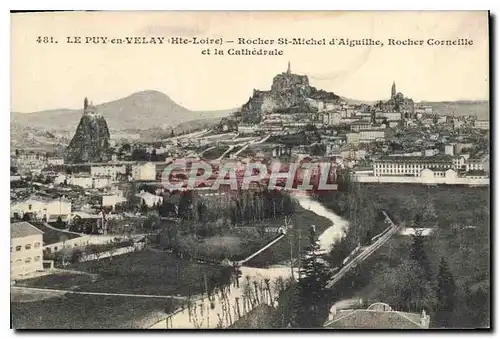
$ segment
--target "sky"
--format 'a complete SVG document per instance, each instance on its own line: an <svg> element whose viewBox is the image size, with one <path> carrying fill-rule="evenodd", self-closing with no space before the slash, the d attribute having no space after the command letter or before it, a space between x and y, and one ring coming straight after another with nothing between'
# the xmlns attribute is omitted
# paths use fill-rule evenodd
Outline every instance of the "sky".
<svg viewBox="0 0 500 339"><path fill-rule="evenodd" d="M85 95L96 104L119 99L141 90L157 90L166 94L177 103L191 110L213 110L239 107L247 101L254 89L269 90L274 76L285 71L290 60L293 73L309 75L311 85L348 98L363 100L381 100L389 98L392 81L396 82L397 90L417 101L487 100L489 96L489 77L488 13L484 11L470 12L109 12L27 13L11 15L11 111L30 112L61 108L81 108ZM379 39L385 46L341 46L223 45L215 48L246 48L283 49L283 56L228 56L202 55L202 50L215 47L203 45L170 45L66 44L67 36L123 38L127 36L221 38L231 40L242 38L276 39L280 37L326 38ZM388 46L388 39L404 40L453 39L470 39L474 43L470 46ZM35 40L40 36L54 37L58 44L39 43Z"/></svg>

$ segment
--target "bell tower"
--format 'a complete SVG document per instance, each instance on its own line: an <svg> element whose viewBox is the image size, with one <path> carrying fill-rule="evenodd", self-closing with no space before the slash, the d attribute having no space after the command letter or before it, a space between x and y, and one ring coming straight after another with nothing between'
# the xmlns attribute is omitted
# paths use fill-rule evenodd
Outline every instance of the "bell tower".
<svg viewBox="0 0 500 339"><path fill-rule="evenodd" d="M394 80L391 88L391 98L394 98L396 95L396 85Z"/></svg>

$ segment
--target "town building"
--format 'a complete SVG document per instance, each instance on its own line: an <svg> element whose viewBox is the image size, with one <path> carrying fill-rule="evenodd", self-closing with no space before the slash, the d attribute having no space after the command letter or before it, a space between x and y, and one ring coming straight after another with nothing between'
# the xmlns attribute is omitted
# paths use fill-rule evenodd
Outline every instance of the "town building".
<svg viewBox="0 0 500 339"><path fill-rule="evenodd" d="M240 123L238 126L238 132L242 134L253 134L259 131L259 125L255 124L244 124Z"/></svg>
<svg viewBox="0 0 500 339"><path fill-rule="evenodd" d="M398 121L389 121L388 123L388 127L393 128L397 128L399 126L400 122Z"/></svg>
<svg viewBox="0 0 500 339"><path fill-rule="evenodd" d="M149 192L142 191L135 196L138 197L141 199L141 204L144 204L151 208L159 204L163 204L163 197L149 193Z"/></svg>
<svg viewBox="0 0 500 339"><path fill-rule="evenodd" d="M106 194L101 196L101 206L106 207L111 207L114 209L116 205L127 201L127 199L120 194L116 193L114 194Z"/></svg>
<svg viewBox="0 0 500 339"><path fill-rule="evenodd" d="M401 121L402 119L402 113L398 112L376 112L375 115L376 119L377 118L387 119L389 121Z"/></svg>
<svg viewBox="0 0 500 339"><path fill-rule="evenodd" d="M385 132L382 130L375 130L371 129L373 130L363 130L359 132L359 142L361 143L365 142L366 143L378 140L383 140L385 137Z"/></svg>
<svg viewBox="0 0 500 339"><path fill-rule="evenodd" d="M374 176L420 176L423 169L436 169L443 170L452 169L454 166L453 161L451 156L435 156L433 157L382 157L379 159L373 161L373 170Z"/></svg>
<svg viewBox="0 0 500 339"><path fill-rule="evenodd" d="M50 165L55 166L59 166L64 165L64 158L60 157L48 157L47 160L47 164Z"/></svg>
<svg viewBox="0 0 500 339"><path fill-rule="evenodd" d="M38 271L43 270L43 232L34 226L27 222L18 222L16 223L11 223L11 268L10 272L11 278L15 278Z"/></svg>
<svg viewBox="0 0 500 339"><path fill-rule="evenodd" d="M120 175L125 175L126 173L126 166L124 165L117 166L115 165L106 165L104 166L91 166L90 171L92 177L108 177L112 179L112 180L116 180Z"/></svg>
<svg viewBox="0 0 500 339"><path fill-rule="evenodd" d="M448 145L445 145L445 153L446 155L450 155L453 156L454 154L454 145L452 144Z"/></svg>
<svg viewBox="0 0 500 339"><path fill-rule="evenodd" d="M489 130L489 120L476 120L474 123L474 128L479 129L485 130Z"/></svg>
<svg viewBox="0 0 500 339"><path fill-rule="evenodd" d="M111 177L91 177L91 175L87 173L81 173L74 175L68 176L66 179L67 184L70 185L77 186L88 189L96 189L105 188L111 186L112 182Z"/></svg>
<svg viewBox="0 0 500 339"><path fill-rule="evenodd" d="M27 218L29 220L43 220L47 221L55 220L59 217L65 219L71 212L71 202L63 197L56 199L46 199L39 197L31 197L25 200L17 202L11 204L11 217L17 219Z"/></svg>
<svg viewBox="0 0 500 339"><path fill-rule="evenodd" d="M355 146L359 145L360 141L360 137L359 133L352 132L350 133L346 133L346 136L347 144L354 146Z"/></svg>
<svg viewBox="0 0 500 339"><path fill-rule="evenodd" d="M465 165L465 158L461 156L453 156L452 159L453 164L453 168L456 170L460 170L464 169Z"/></svg>
<svg viewBox="0 0 500 339"><path fill-rule="evenodd" d="M465 173L465 178L470 179L486 179L489 177L487 172L480 170L473 170Z"/></svg>
<svg viewBox="0 0 500 339"><path fill-rule="evenodd" d="M415 108L415 114L421 114L419 115L428 114L432 114L433 111L432 106L426 105L419 105L419 106Z"/></svg>
<svg viewBox="0 0 500 339"><path fill-rule="evenodd" d="M328 112L323 114L323 123L327 125L339 125L341 122L342 118L346 117L344 116L343 116L342 112Z"/></svg>
<svg viewBox="0 0 500 339"><path fill-rule="evenodd" d="M133 180L140 181L152 181L156 180L156 167L154 163L148 162L146 163L133 165L132 168L132 172L131 170Z"/></svg>
<svg viewBox="0 0 500 339"><path fill-rule="evenodd" d="M485 155L484 157L476 158L469 158L469 159L465 161L465 169L467 172L472 171L484 171L487 166L488 159Z"/></svg>
<svg viewBox="0 0 500 339"><path fill-rule="evenodd" d="M372 129L371 123L366 121L356 121L351 124L351 130L354 131L358 132L362 130L367 130Z"/></svg>

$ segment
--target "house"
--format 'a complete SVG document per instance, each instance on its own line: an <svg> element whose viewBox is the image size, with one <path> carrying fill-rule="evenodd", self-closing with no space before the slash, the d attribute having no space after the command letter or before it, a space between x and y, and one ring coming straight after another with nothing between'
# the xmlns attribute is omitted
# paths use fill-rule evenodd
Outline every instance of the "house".
<svg viewBox="0 0 500 339"><path fill-rule="evenodd" d="M55 166L59 166L64 165L64 158L54 157L48 157L47 160L47 164L50 165Z"/></svg>
<svg viewBox="0 0 500 339"><path fill-rule="evenodd" d="M377 118L383 118L388 120L389 121L398 121L402 120L402 114L399 112L377 112L376 115Z"/></svg>
<svg viewBox="0 0 500 339"><path fill-rule="evenodd" d="M465 177L468 179L486 179L488 178L488 174L483 170L471 170L465 173Z"/></svg>
<svg viewBox="0 0 500 339"><path fill-rule="evenodd" d="M26 215L30 218L39 219L43 219L47 221L51 219L57 219L58 216L64 217L71 213L72 205L70 201L63 197L56 199L46 199L39 197L30 197L28 199L11 204L11 217L21 219Z"/></svg>
<svg viewBox="0 0 500 339"><path fill-rule="evenodd" d="M489 128L489 120L476 120L474 123L474 128L479 129L488 130Z"/></svg>
<svg viewBox="0 0 500 339"><path fill-rule="evenodd" d="M148 162L147 163L134 165L132 167L132 176L133 180L140 181L154 181L156 178L156 167L154 163Z"/></svg>
<svg viewBox="0 0 500 339"><path fill-rule="evenodd" d="M148 207L152 207L163 203L163 197L152 194L148 192L142 191L141 192L135 195L135 196L140 198L141 199L141 203L145 203Z"/></svg>
<svg viewBox="0 0 500 339"><path fill-rule="evenodd" d="M109 177L92 177L89 175L80 174L78 175L70 176L67 180L67 184L71 185L89 189L90 188L104 188L109 186L113 183Z"/></svg>
<svg viewBox="0 0 500 339"><path fill-rule="evenodd" d="M384 303L378 302L371 305L366 309L355 309L343 310L336 312L335 307L332 307L329 318L324 324L324 328L331 329L429 329L430 317L424 310L421 314L396 311Z"/></svg>
<svg viewBox="0 0 500 339"><path fill-rule="evenodd" d="M11 223L11 278L13 278L32 273L36 271L43 270L43 254L42 250L43 246L43 232L34 226L27 222L19 222L17 223Z"/></svg>
<svg viewBox="0 0 500 339"><path fill-rule="evenodd" d="M362 130L367 130L372 129L372 126L370 122L364 121L356 121L351 124L351 130L354 131L358 132Z"/></svg>
<svg viewBox="0 0 500 339"><path fill-rule="evenodd" d="M125 175L126 173L126 166L124 165L118 166L112 165L114 166L91 166L90 171L91 169L91 175L93 178L100 177L109 177L113 180L116 180L119 175Z"/></svg>
<svg viewBox="0 0 500 339"><path fill-rule="evenodd" d="M486 157L482 157L480 158L470 158L466 161L465 162L465 169L467 172L472 171L484 171L487 166L488 158Z"/></svg>
<svg viewBox="0 0 500 339"><path fill-rule="evenodd" d="M121 195L119 194L105 194L107 195L102 195L102 200L101 205L104 207L111 207L114 209L116 205L127 201L127 199Z"/></svg>

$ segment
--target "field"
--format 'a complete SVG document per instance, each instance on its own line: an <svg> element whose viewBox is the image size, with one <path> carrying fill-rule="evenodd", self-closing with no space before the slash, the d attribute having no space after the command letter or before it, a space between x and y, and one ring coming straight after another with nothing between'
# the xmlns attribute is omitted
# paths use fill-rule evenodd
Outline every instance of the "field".
<svg viewBox="0 0 500 339"><path fill-rule="evenodd" d="M137 294L169 296L185 296L199 294L205 290L205 276L207 287L211 289L224 280L223 273L224 268L185 261L167 253L147 250L140 252L117 256L111 260L107 258L96 261L74 264L67 268L88 273L86 274L75 274L63 272L30 279L19 282L18 286L72 290L76 292L87 292ZM162 319L165 314L173 311L181 305L182 301L168 299L121 296L102 296L67 294L51 297L37 292L37 297L24 299L32 302L23 302L22 298L12 298L11 306L13 327L18 328L41 328L60 329L79 328L83 329L118 328L138 328L150 325Z"/></svg>
<svg viewBox="0 0 500 339"><path fill-rule="evenodd" d="M133 253L117 256L111 260L107 258L95 261L73 264L66 268L89 273L90 275L75 275L64 273L25 280L19 283L26 286L51 288L72 289L76 291L118 293L165 295L181 295L185 296L200 293L204 288L204 277L206 276L209 285L218 279L221 268L209 265L205 265L176 258L171 254L146 250L138 253ZM92 274L95 278L91 279Z"/></svg>
<svg viewBox="0 0 500 339"><path fill-rule="evenodd" d="M484 214L485 211L489 211L489 200L490 194L489 187L478 187L474 188L458 186L444 185L434 186L394 184L385 185L375 184L362 184L363 192L368 199L372 201L381 208L388 209L395 218L400 222L407 221L408 217L412 214L410 210L420 208L432 207L437 217L450 223L469 224L473 224L478 222L477 218L479 214ZM482 220L482 222L489 223L489 220Z"/></svg>
<svg viewBox="0 0 500 339"><path fill-rule="evenodd" d="M63 289L74 288L78 286L87 285L92 282L92 275L88 274L75 274L63 272L60 273L45 275L16 282L16 286L22 286L35 287L57 289Z"/></svg>
<svg viewBox="0 0 500 339"><path fill-rule="evenodd" d="M175 306L170 300L150 298L137 298L110 296L101 296L66 294L62 296L31 302L11 302L11 313L12 327L16 329L126 329L147 327L162 319L162 316L171 311Z"/></svg>

